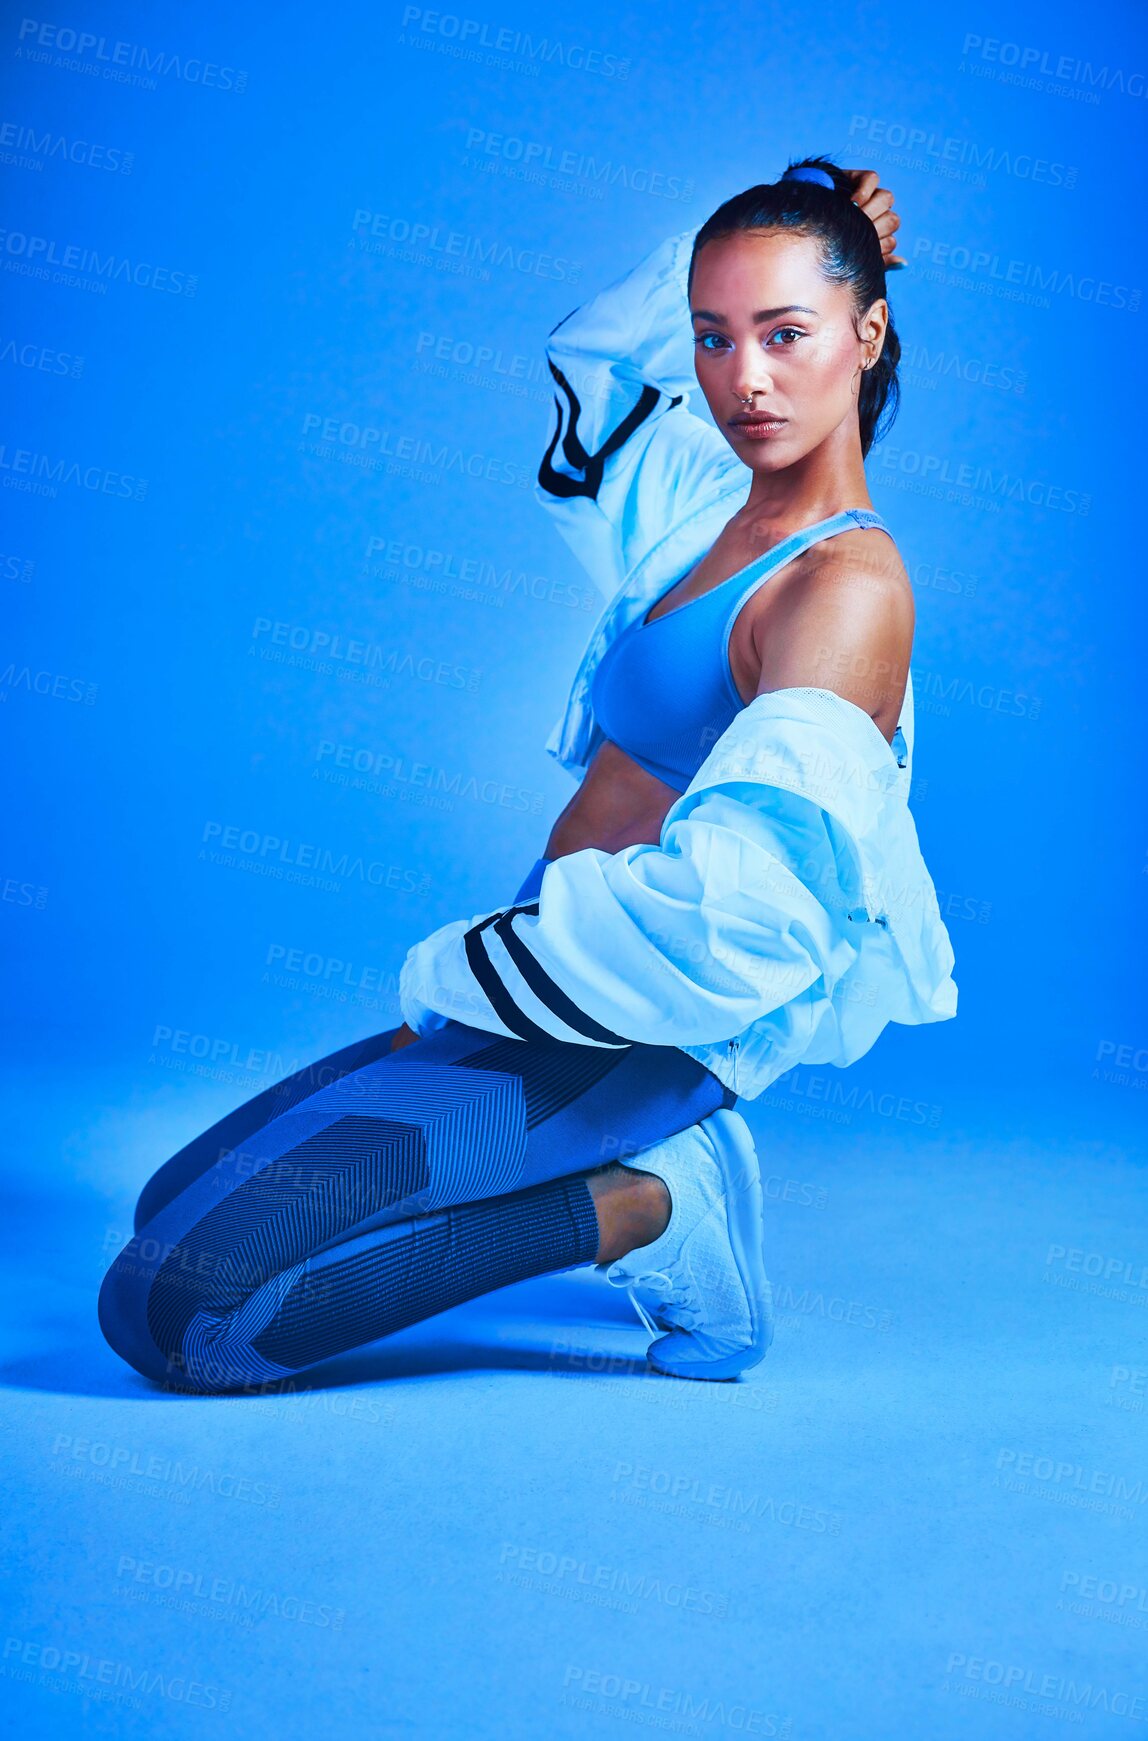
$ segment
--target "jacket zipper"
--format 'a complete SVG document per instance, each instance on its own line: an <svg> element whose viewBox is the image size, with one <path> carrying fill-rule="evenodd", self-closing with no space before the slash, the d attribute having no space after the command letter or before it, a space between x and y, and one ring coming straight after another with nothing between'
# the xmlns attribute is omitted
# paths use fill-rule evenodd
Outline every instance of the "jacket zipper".
<svg viewBox="0 0 1148 1741"><path fill-rule="evenodd" d="M731 1038L727 1043L727 1052L732 1054L733 1066L733 1080L732 1087L735 1095L739 1093L738 1080L738 1073L740 1038Z"/></svg>

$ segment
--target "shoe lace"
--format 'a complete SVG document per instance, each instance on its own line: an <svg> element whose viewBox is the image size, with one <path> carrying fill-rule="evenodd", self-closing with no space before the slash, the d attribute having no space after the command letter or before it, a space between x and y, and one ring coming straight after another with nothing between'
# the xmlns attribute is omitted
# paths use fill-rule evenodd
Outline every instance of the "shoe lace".
<svg viewBox="0 0 1148 1741"><path fill-rule="evenodd" d="M672 1278L665 1271L653 1270L632 1274L611 1275L607 1269L607 1280L614 1286L625 1287L635 1311L652 1337L660 1336L666 1327L651 1321L635 1291L638 1286L646 1286L659 1297L671 1327L690 1328L698 1323L702 1316L700 1303L694 1299L692 1287L689 1299L674 1298Z"/></svg>

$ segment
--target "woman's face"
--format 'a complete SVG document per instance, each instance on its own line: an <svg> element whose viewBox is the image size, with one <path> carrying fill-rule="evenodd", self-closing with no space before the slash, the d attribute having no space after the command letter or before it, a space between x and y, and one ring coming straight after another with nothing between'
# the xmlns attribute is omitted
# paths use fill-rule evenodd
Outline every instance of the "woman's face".
<svg viewBox="0 0 1148 1741"><path fill-rule="evenodd" d="M881 298L855 326L851 288L826 281L819 268L817 240L785 230L740 232L705 243L695 260L690 299L697 378L715 421L745 464L755 471L779 470L806 456L837 430L856 430L859 386L866 356L879 354L888 317L888 304Z"/></svg>

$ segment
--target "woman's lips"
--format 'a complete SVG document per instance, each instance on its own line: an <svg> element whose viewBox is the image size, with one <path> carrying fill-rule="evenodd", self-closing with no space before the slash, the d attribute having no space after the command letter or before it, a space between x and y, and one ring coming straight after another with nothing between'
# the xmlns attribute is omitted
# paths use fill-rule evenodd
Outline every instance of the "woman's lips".
<svg viewBox="0 0 1148 1741"><path fill-rule="evenodd" d="M779 434L787 425L788 420L772 418L759 420L752 422L735 422L732 426L735 432L742 438L758 440Z"/></svg>

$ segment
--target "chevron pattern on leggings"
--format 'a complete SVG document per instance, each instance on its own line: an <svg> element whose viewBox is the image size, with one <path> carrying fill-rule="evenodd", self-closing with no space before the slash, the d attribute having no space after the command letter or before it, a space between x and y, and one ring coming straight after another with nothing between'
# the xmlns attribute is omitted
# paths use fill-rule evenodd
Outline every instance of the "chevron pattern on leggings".
<svg viewBox="0 0 1148 1741"><path fill-rule="evenodd" d="M343 1231L383 1209L412 1200L411 1215L436 1208L436 1184L464 1196L485 1196L510 1189L520 1174L526 1143L523 1090L519 1078L491 1072L421 1067L388 1070L385 1064L362 1072L315 1098L332 1113L330 1123L253 1172L190 1228L157 1271L149 1291L147 1318L151 1337L170 1359L199 1307L229 1312L253 1289ZM346 1112L344 1107L357 1091L360 1100L375 1099L386 1108L385 1115ZM273 1147L275 1123L259 1134Z"/></svg>
<svg viewBox="0 0 1148 1741"><path fill-rule="evenodd" d="M455 1066L510 1073L522 1084L526 1130L533 1129L578 1099L622 1063L625 1053L596 1046L580 1046L554 1040L527 1046L521 1040L495 1036L491 1043L457 1060Z"/></svg>

